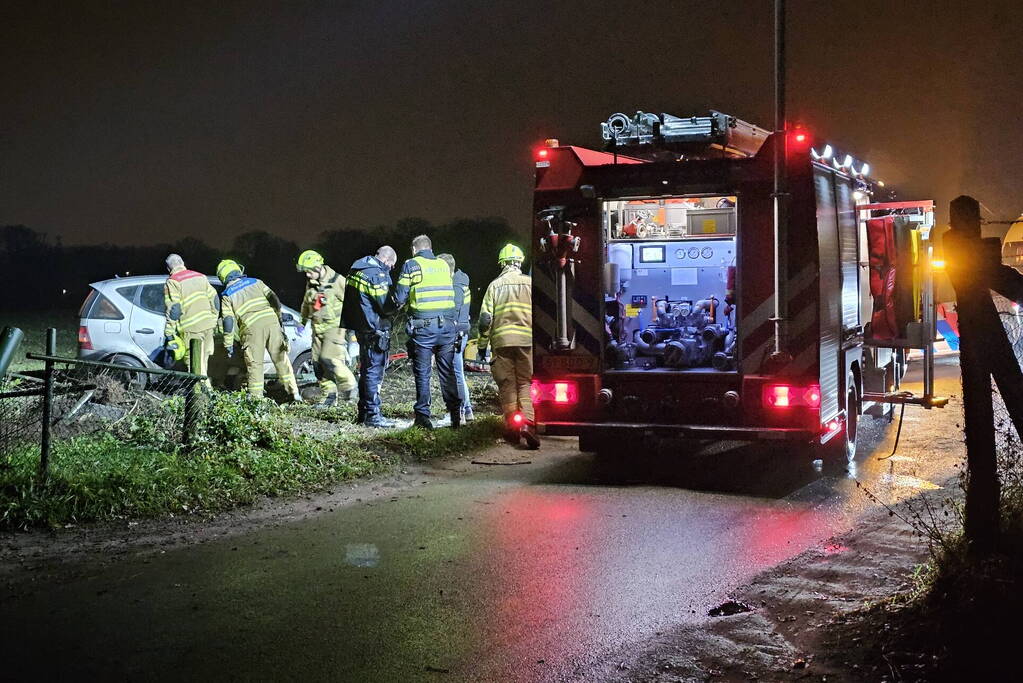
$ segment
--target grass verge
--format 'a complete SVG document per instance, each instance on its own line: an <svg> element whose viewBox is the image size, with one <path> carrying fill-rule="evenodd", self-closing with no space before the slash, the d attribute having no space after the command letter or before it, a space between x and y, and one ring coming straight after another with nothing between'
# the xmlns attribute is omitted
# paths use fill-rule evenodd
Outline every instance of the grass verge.
<svg viewBox="0 0 1023 683"><path fill-rule="evenodd" d="M440 429L428 432L418 429L383 432L353 428L337 428L314 437L294 431L295 419L310 420L281 409L271 402L238 394L213 395L190 451L168 450L160 431L143 422L112 431L55 442L48 482L37 483L38 449L34 444L14 450L0 467L0 527L60 526L93 521L215 512L250 503L262 496L277 496L319 489L329 484L389 470L401 463L474 450L491 445L500 436L501 420L495 416L484 416L458 430Z"/></svg>

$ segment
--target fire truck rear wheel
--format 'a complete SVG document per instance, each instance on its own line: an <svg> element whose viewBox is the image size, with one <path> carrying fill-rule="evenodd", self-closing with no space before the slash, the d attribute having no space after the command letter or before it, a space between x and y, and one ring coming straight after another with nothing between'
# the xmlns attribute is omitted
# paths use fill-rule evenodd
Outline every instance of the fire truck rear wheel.
<svg viewBox="0 0 1023 683"><path fill-rule="evenodd" d="M846 471L854 460L856 452L856 443L858 427L858 417L860 410L860 403L856 389L854 385L849 387L847 392L845 409L846 413L845 427L840 434L821 446L819 452L823 467L830 471Z"/></svg>

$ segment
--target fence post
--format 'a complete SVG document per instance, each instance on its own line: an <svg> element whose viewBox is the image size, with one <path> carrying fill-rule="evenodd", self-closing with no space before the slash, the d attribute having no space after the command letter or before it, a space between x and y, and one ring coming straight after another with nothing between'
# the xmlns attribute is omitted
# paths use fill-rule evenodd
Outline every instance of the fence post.
<svg viewBox="0 0 1023 683"><path fill-rule="evenodd" d="M955 290L960 331L960 361L963 389L964 431L967 456L967 483L965 499L964 530L970 553L976 556L988 556L997 549L1000 529L1000 489L997 466L992 387L991 343L994 336L1004 333L996 315L989 288L991 276L989 260L984 257L985 246L981 236L979 203L971 197L962 196L950 202L950 230L943 239L948 272Z"/></svg>
<svg viewBox="0 0 1023 683"><path fill-rule="evenodd" d="M2 333L0 333L0 382L1 384L14 358L17 349L25 336L21 329L14 327L4 327Z"/></svg>
<svg viewBox="0 0 1023 683"><path fill-rule="evenodd" d="M52 414L54 362L48 359L44 363L44 385L40 449L39 479L42 483L47 480L51 441L51 430ZM48 328L46 331L45 354L51 357L56 354L56 328Z"/></svg>
<svg viewBox="0 0 1023 683"><path fill-rule="evenodd" d="M199 384L194 380L185 395L183 430L183 441L186 447L190 446L196 418ZM189 343L188 355L189 361L189 370L193 375L200 374L196 371L201 368L202 341L198 339L191 339Z"/></svg>

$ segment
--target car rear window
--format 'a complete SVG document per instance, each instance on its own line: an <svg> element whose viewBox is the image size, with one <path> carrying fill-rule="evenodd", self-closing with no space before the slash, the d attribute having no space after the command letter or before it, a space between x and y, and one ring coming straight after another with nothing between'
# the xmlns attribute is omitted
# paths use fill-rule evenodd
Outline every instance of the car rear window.
<svg viewBox="0 0 1023 683"><path fill-rule="evenodd" d="M123 297L130 302L134 303L135 299L135 294L139 287L138 285L129 285L127 286L123 286L116 289L117 293Z"/></svg>
<svg viewBox="0 0 1023 683"><path fill-rule="evenodd" d="M79 316L86 319L105 320L123 320L124 316L117 306L106 297L96 290L93 290L83 305Z"/></svg>
<svg viewBox="0 0 1023 683"><path fill-rule="evenodd" d="M165 314L164 299L164 284L150 284L141 286L141 294L139 300L139 305L146 310L161 315Z"/></svg>

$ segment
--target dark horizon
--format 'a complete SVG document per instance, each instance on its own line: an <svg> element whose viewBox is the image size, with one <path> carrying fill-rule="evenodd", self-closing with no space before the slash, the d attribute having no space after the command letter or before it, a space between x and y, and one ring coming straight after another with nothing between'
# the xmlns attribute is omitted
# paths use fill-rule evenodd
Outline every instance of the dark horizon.
<svg viewBox="0 0 1023 683"><path fill-rule="evenodd" d="M175 6L10 4L0 13L8 30L2 47L7 129L1 139L0 224L23 224L72 244L104 242L144 244L195 236L222 247L243 231L265 230L303 245L325 230L386 225L412 215L440 224L456 217L503 216L522 234L531 221L532 148L547 136L593 148L599 146L599 123L614 111L663 111L683 116L716 108L765 127L771 124L771 3L721 2L710 5L660 1L624 13L616 2L542 3L535 0L486 7L465 1L404 3L391 1L335 6L324 2L279 7L264 1ZM790 118L870 163L879 177L901 189L903 198L936 198L941 221L949 199L964 192L980 198L991 220L1015 218L1023 208L1023 139L1016 134L1023 62L1014 32L1023 15L1016 3L865 2L850 6L789 0Z"/></svg>

